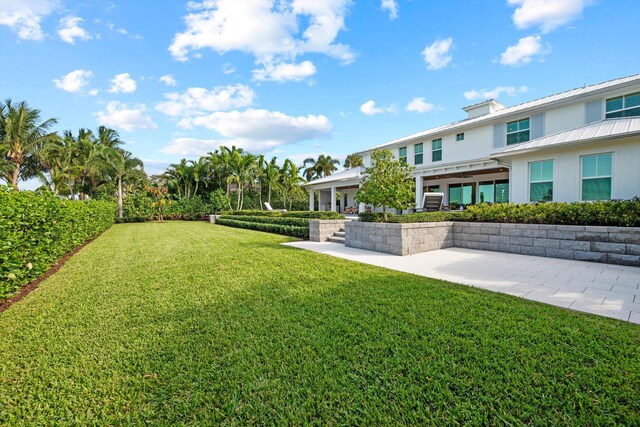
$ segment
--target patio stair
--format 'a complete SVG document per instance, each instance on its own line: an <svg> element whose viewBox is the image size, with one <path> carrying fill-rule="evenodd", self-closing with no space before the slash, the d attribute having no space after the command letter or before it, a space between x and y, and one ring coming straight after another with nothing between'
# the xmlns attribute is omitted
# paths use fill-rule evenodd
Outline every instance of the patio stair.
<svg viewBox="0 0 640 427"><path fill-rule="evenodd" d="M345 244L345 233L344 228L342 228L338 231L334 232L334 233L328 240L332 242Z"/></svg>

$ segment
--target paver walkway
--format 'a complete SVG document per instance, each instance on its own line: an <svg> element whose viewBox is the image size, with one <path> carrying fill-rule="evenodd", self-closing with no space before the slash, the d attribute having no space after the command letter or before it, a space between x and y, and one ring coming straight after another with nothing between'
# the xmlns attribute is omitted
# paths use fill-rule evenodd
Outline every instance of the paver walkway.
<svg viewBox="0 0 640 427"><path fill-rule="evenodd" d="M438 250L404 257L348 247L342 244L303 241L287 243L285 245L309 250L364 263L428 277L479 287L557 306L614 318L640 324L640 268L597 263L457 248Z"/></svg>

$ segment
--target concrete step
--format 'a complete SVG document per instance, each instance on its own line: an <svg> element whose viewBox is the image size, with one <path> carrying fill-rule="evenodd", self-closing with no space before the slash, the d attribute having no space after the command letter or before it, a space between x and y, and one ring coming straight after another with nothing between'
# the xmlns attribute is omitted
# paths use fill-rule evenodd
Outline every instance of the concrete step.
<svg viewBox="0 0 640 427"><path fill-rule="evenodd" d="M345 238L343 237L339 237L333 236L329 238L328 241L338 243L340 243L344 244L345 242Z"/></svg>
<svg viewBox="0 0 640 427"><path fill-rule="evenodd" d="M333 236L338 237L342 237L344 238L345 236L345 232L343 231L338 231L336 232L335 232Z"/></svg>

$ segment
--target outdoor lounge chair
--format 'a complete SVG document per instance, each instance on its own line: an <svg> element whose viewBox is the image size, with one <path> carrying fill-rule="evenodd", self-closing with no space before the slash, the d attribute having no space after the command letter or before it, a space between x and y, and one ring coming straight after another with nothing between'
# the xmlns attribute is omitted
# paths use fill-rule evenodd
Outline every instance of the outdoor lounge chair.
<svg viewBox="0 0 640 427"><path fill-rule="evenodd" d="M264 206L266 207L266 210L270 211L274 211L274 210L268 202L264 202ZM281 210L276 210L279 212L286 212L286 209L279 209Z"/></svg>
<svg viewBox="0 0 640 427"><path fill-rule="evenodd" d="M424 194L422 203L422 207L416 209L412 211L416 212L432 212L441 211L442 209L444 197L444 193L438 192L428 192Z"/></svg>

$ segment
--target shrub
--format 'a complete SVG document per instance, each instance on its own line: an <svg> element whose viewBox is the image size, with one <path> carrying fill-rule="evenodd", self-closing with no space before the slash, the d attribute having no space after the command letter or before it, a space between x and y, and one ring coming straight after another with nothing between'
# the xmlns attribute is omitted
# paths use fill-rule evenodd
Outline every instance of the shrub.
<svg viewBox="0 0 640 427"><path fill-rule="evenodd" d="M259 216L266 217L279 217L296 218L319 219L344 219L344 215L331 211L288 211L284 212L261 210L243 210L239 211L233 211L223 212L224 215L245 216L251 216L255 217Z"/></svg>
<svg viewBox="0 0 640 427"><path fill-rule="evenodd" d="M294 226L299 227L305 227L309 228L309 220L302 218L271 217L263 216L248 216L233 215L229 216L222 216L219 218L226 219L230 219L236 221L248 222L257 223L274 224Z"/></svg>
<svg viewBox="0 0 640 427"><path fill-rule="evenodd" d="M430 222L457 221L461 221L466 220L466 216L464 212L418 212L420 213L415 213L403 215L397 215L392 218L390 218L388 222L395 223L407 223Z"/></svg>
<svg viewBox="0 0 640 427"><path fill-rule="evenodd" d="M221 189L218 189L210 193L211 211L210 213L218 213L224 211L231 210L231 204L229 196L227 195L225 191Z"/></svg>
<svg viewBox="0 0 640 427"><path fill-rule="evenodd" d="M152 206L155 200L146 193L136 193L130 194L123 198L123 218L139 218L143 217L146 219L153 219L155 210Z"/></svg>
<svg viewBox="0 0 640 427"><path fill-rule="evenodd" d="M40 194L27 191L16 192L5 186L0 186L0 300L7 298L27 283L47 271L53 263L77 246L96 236L111 226L114 222L116 207L115 203L107 201L76 201L62 200L48 192Z"/></svg>
<svg viewBox="0 0 640 427"><path fill-rule="evenodd" d="M216 223L223 225L246 229L276 233L295 237L308 238L309 234L309 227L302 227L270 223L265 223L241 221L228 217L224 218L222 217L217 219Z"/></svg>
<svg viewBox="0 0 640 427"><path fill-rule="evenodd" d="M115 221L117 223L138 223L145 222L149 219L146 217L126 217L126 216L122 218L116 218Z"/></svg>

